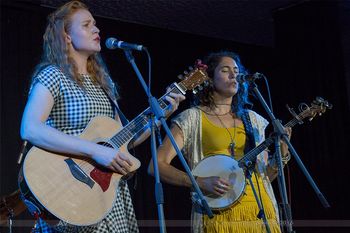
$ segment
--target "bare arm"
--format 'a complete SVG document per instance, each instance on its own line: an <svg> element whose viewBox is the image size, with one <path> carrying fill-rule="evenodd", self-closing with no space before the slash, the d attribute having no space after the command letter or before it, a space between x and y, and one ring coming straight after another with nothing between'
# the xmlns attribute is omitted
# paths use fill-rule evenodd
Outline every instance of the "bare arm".
<svg viewBox="0 0 350 233"><path fill-rule="evenodd" d="M188 187L192 186L191 180L186 173L176 168L170 164L173 159L176 155L176 152L171 143L170 138L166 137L163 142L163 143L158 149L158 161L159 171L161 179L167 183L174 185ZM213 177L197 177L196 181L201 189L205 192L214 194L219 195L223 194L227 192L229 188L229 184L227 180L217 177L211 176ZM184 142L183 134L181 130L177 125L172 125L171 131L178 146L180 150L184 147ZM154 172L153 167L153 160L150 161L148 172L153 175Z"/></svg>
<svg viewBox="0 0 350 233"><path fill-rule="evenodd" d="M176 152L171 143L170 139L166 136L164 140L162 145L157 149L159 171L161 179L167 183L179 186L191 187L191 183L186 173L176 168L170 164L176 155ZM178 146L180 150L183 148L183 135L181 130L178 126L174 125L171 127L171 131ZM154 175L153 160L152 159L149 165L148 172L152 175Z"/></svg>
<svg viewBox="0 0 350 233"><path fill-rule="evenodd" d="M89 141L65 134L45 124L45 122L48 118L54 104L54 100L52 95L47 88L40 83L38 83L33 87L26 106L24 112L21 125L21 137L36 146L56 152L88 157L93 159L100 164L114 171L124 174L128 171L131 165L130 160L117 150L99 145Z"/></svg>

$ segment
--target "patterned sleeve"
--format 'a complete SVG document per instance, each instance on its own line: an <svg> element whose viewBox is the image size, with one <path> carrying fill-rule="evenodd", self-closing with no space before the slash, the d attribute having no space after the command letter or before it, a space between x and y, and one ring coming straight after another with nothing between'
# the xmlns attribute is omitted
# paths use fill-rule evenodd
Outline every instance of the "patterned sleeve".
<svg viewBox="0 0 350 233"><path fill-rule="evenodd" d="M267 120L260 115L255 112L251 110L248 111L251 122L252 123L254 136L257 144L259 144L263 141L265 140L265 130L269 123Z"/></svg>
<svg viewBox="0 0 350 233"><path fill-rule="evenodd" d="M259 131L262 136L262 140L265 140L265 130L269 123L267 120L260 115L258 114L256 114L256 118L258 123Z"/></svg>
<svg viewBox="0 0 350 233"><path fill-rule="evenodd" d="M60 93L60 85L61 77L64 75L57 67L53 66L49 66L44 69L35 77L31 88L37 83L39 82L47 88L50 92L55 100L56 100Z"/></svg>
<svg viewBox="0 0 350 233"><path fill-rule="evenodd" d="M189 138L188 133L192 131L189 128L191 125L189 121L189 113L190 109L188 109L182 112L173 119L172 118L172 123L176 124L181 130L183 134L184 146L185 146L188 139Z"/></svg>
<svg viewBox="0 0 350 233"><path fill-rule="evenodd" d="M253 128L253 131L254 137L256 141L256 146L263 142L265 139L265 130L269 122L264 118L262 116L251 110L248 111ZM265 165L263 166L266 166L268 162L268 154L264 152L262 153L260 153L257 158L263 163L260 163ZM262 169L261 167L260 170Z"/></svg>
<svg viewBox="0 0 350 233"><path fill-rule="evenodd" d="M191 108L184 111L177 116L172 122L178 126L181 130L183 134L184 144L182 151L184 155L188 161L190 167L192 168L201 160L202 156L201 143L200 144L201 137L201 133L200 114L199 110L195 108Z"/></svg>

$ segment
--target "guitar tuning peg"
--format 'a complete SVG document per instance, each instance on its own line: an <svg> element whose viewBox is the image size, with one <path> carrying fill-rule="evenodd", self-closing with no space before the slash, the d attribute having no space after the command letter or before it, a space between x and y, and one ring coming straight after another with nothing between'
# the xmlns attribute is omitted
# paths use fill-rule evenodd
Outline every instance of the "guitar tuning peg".
<svg viewBox="0 0 350 233"><path fill-rule="evenodd" d="M316 102L319 103L324 103L325 101L323 98L318 96L317 98L316 96Z"/></svg>
<svg viewBox="0 0 350 233"><path fill-rule="evenodd" d="M197 90L195 89L193 89L192 92L195 96L197 94Z"/></svg>
<svg viewBox="0 0 350 233"><path fill-rule="evenodd" d="M199 92L200 91L204 89L203 88L200 84L198 87Z"/></svg>
<svg viewBox="0 0 350 233"><path fill-rule="evenodd" d="M191 71L194 69L192 68L194 67L190 66L187 68Z"/></svg>
<svg viewBox="0 0 350 233"><path fill-rule="evenodd" d="M180 80L183 80L184 78L185 77L181 74L177 76Z"/></svg>
<svg viewBox="0 0 350 233"><path fill-rule="evenodd" d="M186 71L182 72L186 75L188 75L188 71Z"/></svg>

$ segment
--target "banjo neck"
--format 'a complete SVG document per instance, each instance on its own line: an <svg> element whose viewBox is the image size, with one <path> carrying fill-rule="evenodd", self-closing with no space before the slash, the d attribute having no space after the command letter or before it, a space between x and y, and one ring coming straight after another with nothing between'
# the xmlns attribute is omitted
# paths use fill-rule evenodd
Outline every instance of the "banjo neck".
<svg viewBox="0 0 350 233"><path fill-rule="evenodd" d="M264 151L264 150L274 142L274 139L271 137L269 137L253 149L251 150L240 159L238 161L240 167L244 167L247 162L249 163L250 162L254 163L256 159L257 155ZM310 116L310 109L306 109L297 115L295 114L294 118L284 125L284 127L293 127L297 124L302 124L303 122L302 120Z"/></svg>

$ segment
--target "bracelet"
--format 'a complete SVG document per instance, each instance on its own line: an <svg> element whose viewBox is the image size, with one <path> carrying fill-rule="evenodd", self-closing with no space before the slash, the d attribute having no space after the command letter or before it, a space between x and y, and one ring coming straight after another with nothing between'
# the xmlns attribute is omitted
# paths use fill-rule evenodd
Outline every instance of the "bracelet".
<svg viewBox="0 0 350 233"><path fill-rule="evenodd" d="M288 163L291 158L291 156L290 152L288 152L283 156L282 157L282 161L284 165Z"/></svg>
<svg viewBox="0 0 350 233"><path fill-rule="evenodd" d="M284 167L287 163L288 163L291 158L291 156L290 152L287 152L286 155L282 156L282 161ZM274 163L272 166L270 164L270 168L274 170L274 171L278 171L278 168L277 163L275 160Z"/></svg>

